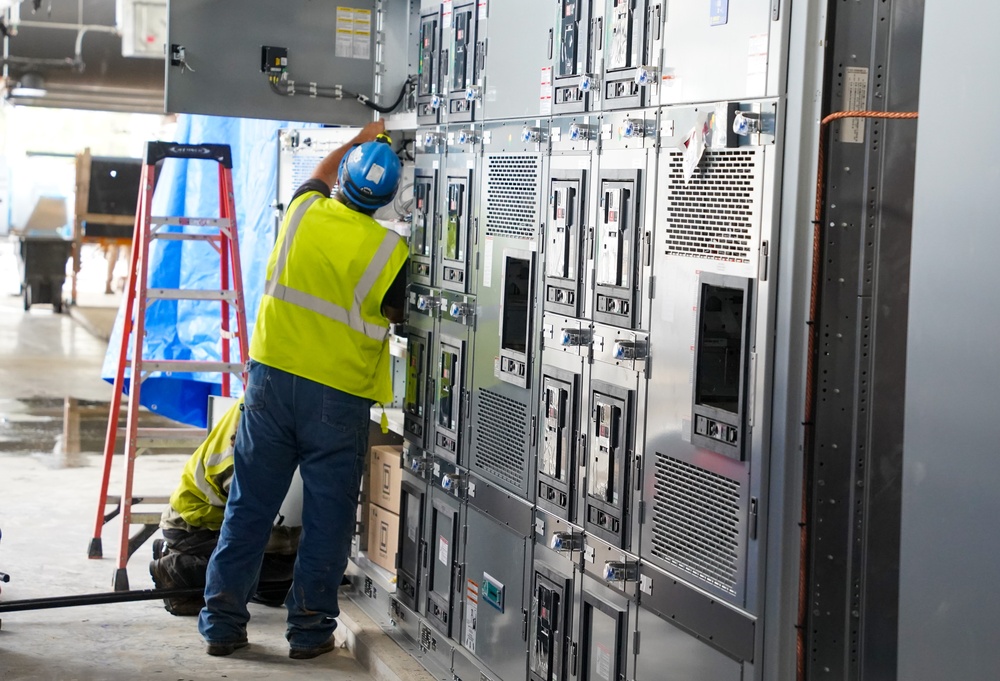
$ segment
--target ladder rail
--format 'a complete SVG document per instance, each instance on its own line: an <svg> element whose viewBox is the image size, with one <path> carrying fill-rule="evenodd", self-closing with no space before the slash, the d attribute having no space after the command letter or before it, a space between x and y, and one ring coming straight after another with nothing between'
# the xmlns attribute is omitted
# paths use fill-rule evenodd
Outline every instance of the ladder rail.
<svg viewBox="0 0 1000 681"><path fill-rule="evenodd" d="M136 306L132 337L132 351L130 375L130 396L127 416L125 449L123 459L124 474L119 551L114 581L114 590L129 590L126 566L131 553L130 549L134 462L138 452L136 439L141 395L141 367L143 354L149 271L150 218L153 190L149 165L143 165L144 191L140 210L137 253L139 260L135 263L136 277Z"/></svg>
<svg viewBox="0 0 1000 681"><path fill-rule="evenodd" d="M249 358L248 343L249 330L247 324L242 270L239 247L239 241L235 208L235 194L232 175L231 171L225 173L224 182L228 199L230 214L229 244L235 255L231 260L234 287L237 293L236 311L237 335L240 357L244 365L241 377L244 390L247 384L248 378L246 362Z"/></svg>
<svg viewBox="0 0 1000 681"><path fill-rule="evenodd" d="M135 301L136 267L137 252L139 245L137 240L133 238L130 249L130 259L125 308L126 312L123 316L122 334L120 339L117 365L106 433L100 495L102 500L107 498L111 467L117 436L124 382L125 360L132 324L132 312ZM103 557L102 532L105 523L104 504L98 504L92 541L88 551L88 558L98 559ZM140 183L140 188L151 192L145 166L143 166ZM133 237L138 232L141 213L137 210L133 232Z"/></svg>
<svg viewBox="0 0 1000 681"><path fill-rule="evenodd" d="M230 232L220 243L220 286L222 290L228 289L230 251L232 244L232 236L235 232L235 225L232 221ZM231 360L229 334L230 308L228 300L223 300L221 306L221 358L227 362ZM221 164L218 169L219 177L219 197L220 215L224 218L233 218L229 214L232 195L228 194L225 186L226 168ZM228 398L231 394L230 373L223 373L221 377L221 395Z"/></svg>

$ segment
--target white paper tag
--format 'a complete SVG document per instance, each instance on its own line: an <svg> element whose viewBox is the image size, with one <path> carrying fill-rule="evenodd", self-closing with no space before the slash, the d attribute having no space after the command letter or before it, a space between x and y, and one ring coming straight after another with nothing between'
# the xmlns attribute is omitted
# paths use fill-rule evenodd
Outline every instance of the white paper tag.
<svg viewBox="0 0 1000 681"><path fill-rule="evenodd" d="M688 135L684 142L683 161L683 172L685 181L689 181L705 150L705 135L704 126L700 124L694 127Z"/></svg>
<svg viewBox="0 0 1000 681"><path fill-rule="evenodd" d="M451 28L452 24L453 10L453 4L452 0L444 0L441 5L442 9L442 28Z"/></svg>

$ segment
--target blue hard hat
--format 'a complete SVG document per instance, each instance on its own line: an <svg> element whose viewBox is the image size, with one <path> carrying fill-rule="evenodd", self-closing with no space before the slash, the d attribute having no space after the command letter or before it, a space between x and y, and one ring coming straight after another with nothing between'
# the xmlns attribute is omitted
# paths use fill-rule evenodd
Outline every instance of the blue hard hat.
<svg viewBox="0 0 1000 681"><path fill-rule="evenodd" d="M358 145L345 155L339 167L338 180L341 191L348 200L363 209L377 209L391 202L396 193L401 175L401 164L396 154L387 142L379 140Z"/></svg>

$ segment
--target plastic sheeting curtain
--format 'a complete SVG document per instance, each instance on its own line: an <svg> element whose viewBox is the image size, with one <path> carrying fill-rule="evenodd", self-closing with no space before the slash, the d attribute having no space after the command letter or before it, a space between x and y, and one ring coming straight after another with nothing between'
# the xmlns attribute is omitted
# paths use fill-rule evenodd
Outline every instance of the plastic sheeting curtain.
<svg viewBox="0 0 1000 681"><path fill-rule="evenodd" d="M229 144L233 154L233 180L248 328L252 332L264 284L267 259L273 244L275 223L273 203L277 189L277 133L286 126L304 127L297 123L187 115L179 117L175 142ZM220 302L157 300L147 306L145 359L218 360L220 353ZM156 216L212 217L218 215L218 164L199 160L168 159L163 162L154 194L152 214ZM193 426L206 426L208 396L221 394L221 374L205 373L174 374L168 377L154 372L143 383L139 403L154 412ZM203 242L179 241L152 241L150 250L149 287L209 289L220 287L219 253ZM125 311L123 298L102 370L102 378L113 383ZM238 360L238 346L231 344L232 360ZM232 384L236 395L243 388L237 379ZM130 382L126 372L125 393L129 392ZM229 328L236 328L234 316Z"/></svg>

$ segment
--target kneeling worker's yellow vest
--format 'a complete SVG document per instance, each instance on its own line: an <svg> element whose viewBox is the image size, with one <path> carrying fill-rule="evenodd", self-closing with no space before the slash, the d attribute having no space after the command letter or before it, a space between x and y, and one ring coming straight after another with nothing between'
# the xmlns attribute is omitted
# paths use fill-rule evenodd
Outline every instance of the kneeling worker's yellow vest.
<svg viewBox="0 0 1000 681"><path fill-rule="evenodd" d="M317 192L306 192L291 203L267 265L267 279L250 347L250 356L256 361L378 403L390 403L393 398L388 345L389 323L380 310L383 298L408 258L408 248L404 240L375 220Z"/></svg>
<svg viewBox="0 0 1000 681"><path fill-rule="evenodd" d="M241 399L227 411L187 462L183 471L180 484L170 498L170 505L190 527L219 531L223 521L225 505L228 497L228 484L233 474L233 437L239 424L240 410L243 400Z"/></svg>

